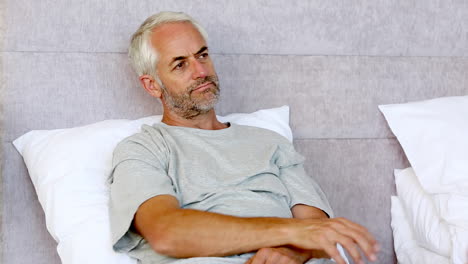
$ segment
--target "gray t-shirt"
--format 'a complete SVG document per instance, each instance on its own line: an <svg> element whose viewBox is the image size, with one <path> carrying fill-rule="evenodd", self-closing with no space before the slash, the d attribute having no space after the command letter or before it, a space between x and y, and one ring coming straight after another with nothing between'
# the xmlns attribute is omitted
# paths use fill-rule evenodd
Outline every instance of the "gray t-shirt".
<svg viewBox="0 0 468 264"><path fill-rule="evenodd" d="M253 253L248 253L224 258L196 258L179 260L157 254L143 238L130 229L135 212L142 203L155 196L166 194L176 197L181 207L242 217L273 217L292 218L291 207L297 204L304 204L314 206L323 210L330 216L333 214L325 195L315 181L305 173L303 166L303 157L296 152L292 144L284 137L272 131L254 127L232 124L227 128L219 130L207 130L167 125L163 123L157 123L152 126L142 125L142 131L123 140L115 149L113 161L114 170L111 179L111 199L110 209L112 238L114 249L120 252L126 252L144 264L157 263L202 263L204 259L208 259L207 263L244 263Z"/></svg>

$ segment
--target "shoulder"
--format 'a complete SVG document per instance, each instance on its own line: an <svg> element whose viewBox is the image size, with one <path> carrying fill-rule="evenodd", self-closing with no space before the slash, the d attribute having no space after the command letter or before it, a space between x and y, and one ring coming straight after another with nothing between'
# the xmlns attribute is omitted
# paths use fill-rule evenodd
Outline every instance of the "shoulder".
<svg viewBox="0 0 468 264"><path fill-rule="evenodd" d="M136 157L136 156L152 154L153 155L160 155L168 151L167 145L165 141L164 134L161 130L157 124L151 126L147 125L142 125L140 132L136 133L125 138L119 142L114 150L114 160L126 157L132 156Z"/></svg>

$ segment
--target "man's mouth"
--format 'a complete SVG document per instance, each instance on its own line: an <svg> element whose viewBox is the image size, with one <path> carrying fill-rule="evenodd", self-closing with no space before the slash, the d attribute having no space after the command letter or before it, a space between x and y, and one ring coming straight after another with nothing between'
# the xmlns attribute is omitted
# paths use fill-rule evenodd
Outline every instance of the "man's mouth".
<svg viewBox="0 0 468 264"><path fill-rule="evenodd" d="M211 86L209 85L213 85L213 83L211 82L207 82L205 83L204 83L198 86L194 89L193 88L192 92L202 92L206 90Z"/></svg>

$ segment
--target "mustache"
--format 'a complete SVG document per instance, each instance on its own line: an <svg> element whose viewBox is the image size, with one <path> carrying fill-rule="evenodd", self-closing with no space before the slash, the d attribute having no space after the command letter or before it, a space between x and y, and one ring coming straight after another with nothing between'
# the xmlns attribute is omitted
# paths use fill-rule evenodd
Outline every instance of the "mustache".
<svg viewBox="0 0 468 264"><path fill-rule="evenodd" d="M188 90L190 93L194 90L199 86L208 83L213 83L216 88L217 89L219 81L216 75L211 75L213 76L207 76L203 78L196 80L196 82L191 85L190 85Z"/></svg>

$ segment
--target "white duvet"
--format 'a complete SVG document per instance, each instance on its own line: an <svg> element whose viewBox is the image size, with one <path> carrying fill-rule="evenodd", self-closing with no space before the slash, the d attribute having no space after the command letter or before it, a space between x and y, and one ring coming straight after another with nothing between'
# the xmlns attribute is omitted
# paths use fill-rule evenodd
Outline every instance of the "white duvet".
<svg viewBox="0 0 468 264"><path fill-rule="evenodd" d="M398 195L391 198L392 206L391 211L395 250L399 263L406 264L440 263L467 264L468 234L468 212L467 208L468 204L468 200L466 196L455 194L430 194L425 191L420 183L418 178L412 168L408 168L404 170L395 170L395 179Z"/></svg>
<svg viewBox="0 0 468 264"><path fill-rule="evenodd" d="M412 229L404 211L403 206L399 198L395 196L391 196L391 209L392 221L391 223L394 235L394 244L398 262L401 264L426 264L430 263L445 264L450 264L449 258L433 252L419 245L418 241L416 240Z"/></svg>

